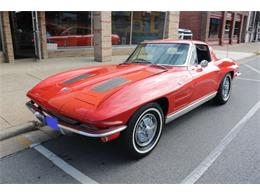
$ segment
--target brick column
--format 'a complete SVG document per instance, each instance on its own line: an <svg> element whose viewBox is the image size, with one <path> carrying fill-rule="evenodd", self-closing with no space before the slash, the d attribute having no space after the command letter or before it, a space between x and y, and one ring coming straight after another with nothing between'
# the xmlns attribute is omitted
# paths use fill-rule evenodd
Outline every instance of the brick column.
<svg viewBox="0 0 260 195"><path fill-rule="evenodd" d="M46 25L45 16L45 12L41 11L39 11L38 13L37 11L38 19L39 31L40 43L42 58L43 59L49 58L48 57L47 43L46 30Z"/></svg>
<svg viewBox="0 0 260 195"><path fill-rule="evenodd" d="M225 12L227 11L223 12L222 23L221 28L220 41L220 45L223 45L224 37L224 33L225 29L226 21L227 12Z"/></svg>
<svg viewBox="0 0 260 195"><path fill-rule="evenodd" d="M107 61L111 61L112 55L112 50L111 33L112 35L111 28L111 12L105 11L97 11L93 13L94 19L94 53L95 61L103 62Z"/></svg>
<svg viewBox="0 0 260 195"><path fill-rule="evenodd" d="M179 24L180 12L178 11L169 11L171 12L167 12L166 31L165 29L165 38L172 38L176 39L178 38L177 34L178 32Z"/></svg>
<svg viewBox="0 0 260 195"><path fill-rule="evenodd" d="M239 32L239 36L238 43L241 43L243 31L244 22L247 22L245 21L244 20L244 15L241 15L241 19ZM257 29L256 28L256 30L257 30Z"/></svg>
<svg viewBox="0 0 260 195"><path fill-rule="evenodd" d="M3 37L2 37L4 44L3 46L5 51L5 60L10 63L14 62L14 54L12 38L10 23L9 17L9 13L6 11L2 12L1 11L2 21L2 25Z"/></svg>
<svg viewBox="0 0 260 195"><path fill-rule="evenodd" d="M233 14L233 18L231 26L231 35L230 44L233 44L233 40L234 32L235 28L236 16L237 15L235 11Z"/></svg>
<svg viewBox="0 0 260 195"><path fill-rule="evenodd" d="M201 26L199 27L200 29L200 39L205 42L209 41L208 40L209 33L210 23L210 12L204 11L202 11L201 14Z"/></svg>

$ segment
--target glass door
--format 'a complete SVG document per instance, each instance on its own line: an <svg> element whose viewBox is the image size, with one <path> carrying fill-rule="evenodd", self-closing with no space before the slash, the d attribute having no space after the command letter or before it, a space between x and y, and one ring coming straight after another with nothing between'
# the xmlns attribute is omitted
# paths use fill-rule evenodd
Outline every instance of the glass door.
<svg viewBox="0 0 260 195"><path fill-rule="evenodd" d="M40 49L39 32L37 16L37 12L25 11L16 11L14 12L10 12L10 21L12 37L14 53L14 59L32 58L36 58L41 59L41 53Z"/></svg>

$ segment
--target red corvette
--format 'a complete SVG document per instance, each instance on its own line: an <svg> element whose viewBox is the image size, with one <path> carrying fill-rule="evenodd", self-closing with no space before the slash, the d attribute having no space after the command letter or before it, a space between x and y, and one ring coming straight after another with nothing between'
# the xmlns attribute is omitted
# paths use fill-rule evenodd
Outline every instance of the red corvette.
<svg viewBox="0 0 260 195"><path fill-rule="evenodd" d="M82 46L89 46L92 44L93 38L93 34L91 34L91 30L89 28L83 27L71 27L64 30L58 35L51 36L50 34L48 35L47 33L47 39L48 43L57 43L57 46L60 47ZM112 34L111 36L111 40L113 45L117 45L120 44L120 37L116 34Z"/></svg>
<svg viewBox="0 0 260 195"><path fill-rule="evenodd" d="M54 75L42 81L28 92L27 96L31 99L26 105L42 123L62 132L67 131L90 137L99 137L103 141L109 141L119 137L129 153L136 157L142 157L148 154L156 145L160 138L164 125L213 98L217 104L224 104L229 100L232 81L238 74L239 65L231 59L218 59L211 48L204 42L185 40L166 40L149 41L139 44L135 50L126 61L120 64L100 66L77 69Z"/></svg>

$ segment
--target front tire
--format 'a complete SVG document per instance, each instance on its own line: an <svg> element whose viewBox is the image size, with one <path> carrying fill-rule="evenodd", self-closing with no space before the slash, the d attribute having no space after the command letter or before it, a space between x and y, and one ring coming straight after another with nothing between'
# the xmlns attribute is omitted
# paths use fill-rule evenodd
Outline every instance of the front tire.
<svg viewBox="0 0 260 195"><path fill-rule="evenodd" d="M125 148L130 155L135 158L141 158L149 154L155 147L159 141L164 124L164 115L162 110L159 104L155 103L149 103L138 110L134 114L129 121L128 127L122 134L122 141Z"/></svg>
<svg viewBox="0 0 260 195"><path fill-rule="evenodd" d="M232 83L232 78L230 73L227 73L222 80L216 96L215 98L215 102L218 104L223 105L223 104L227 103L228 99L229 101L231 89Z"/></svg>

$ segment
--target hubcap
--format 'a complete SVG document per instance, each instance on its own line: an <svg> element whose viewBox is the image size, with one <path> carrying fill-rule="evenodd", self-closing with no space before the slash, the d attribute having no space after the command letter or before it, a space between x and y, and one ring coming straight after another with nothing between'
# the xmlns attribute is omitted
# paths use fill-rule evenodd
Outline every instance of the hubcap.
<svg viewBox="0 0 260 195"><path fill-rule="evenodd" d="M223 88L222 92L224 99L227 99L229 97L230 85L230 81L229 77L225 77L223 84Z"/></svg>
<svg viewBox="0 0 260 195"><path fill-rule="evenodd" d="M157 128L158 124L157 119L153 114L149 113L149 114L144 115L140 120L136 127L135 138L136 144L142 147L144 147L151 143L155 135Z"/></svg>

